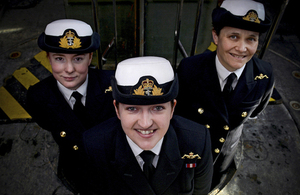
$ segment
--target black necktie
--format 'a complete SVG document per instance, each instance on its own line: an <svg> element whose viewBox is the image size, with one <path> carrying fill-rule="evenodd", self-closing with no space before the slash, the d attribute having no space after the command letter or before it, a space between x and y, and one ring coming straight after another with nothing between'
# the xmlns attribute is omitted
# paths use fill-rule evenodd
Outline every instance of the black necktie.
<svg viewBox="0 0 300 195"><path fill-rule="evenodd" d="M232 84L236 77L237 77L235 73L232 73L227 77L227 81L224 87L223 92L224 97L227 102L228 98L229 100L230 94L233 90Z"/></svg>
<svg viewBox="0 0 300 195"><path fill-rule="evenodd" d="M76 100L75 105L74 103L73 111L78 118L82 121L85 127L89 127L86 125L88 125L88 121L86 109L84 105L82 104L81 100L82 96L83 95L76 91L72 93L72 95Z"/></svg>
<svg viewBox="0 0 300 195"><path fill-rule="evenodd" d="M140 155L144 162L143 169L144 174L145 174L147 179L149 180L147 181L151 181L151 179L155 169L152 163L155 156L155 154L153 152L149 151L143 151Z"/></svg>

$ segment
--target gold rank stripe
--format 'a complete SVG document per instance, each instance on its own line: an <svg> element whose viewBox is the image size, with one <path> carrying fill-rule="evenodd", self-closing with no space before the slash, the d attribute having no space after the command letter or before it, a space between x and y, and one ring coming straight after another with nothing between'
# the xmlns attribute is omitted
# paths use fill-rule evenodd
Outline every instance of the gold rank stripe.
<svg viewBox="0 0 300 195"><path fill-rule="evenodd" d="M31 119L31 117L26 111L13 97L4 87L1 87L0 90L0 107L6 114L9 118L10 120L27 119Z"/></svg>
<svg viewBox="0 0 300 195"><path fill-rule="evenodd" d="M46 69L52 73L52 69L48 59L47 56L46 52L44 51L43 51L39 53L34 56L35 59L43 65Z"/></svg>

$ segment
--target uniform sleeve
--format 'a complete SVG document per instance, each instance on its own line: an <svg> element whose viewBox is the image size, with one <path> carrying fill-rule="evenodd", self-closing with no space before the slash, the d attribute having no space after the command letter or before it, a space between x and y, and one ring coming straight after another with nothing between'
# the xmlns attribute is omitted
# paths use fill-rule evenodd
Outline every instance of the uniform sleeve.
<svg viewBox="0 0 300 195"><path fill-rule="evenodd" d="M105 178L101 175L104 173L102 169L99 169L103 166L101 160L97 162L96 163L95 157L96 159L98 154L104 157L105 159L105 156L100 148L102 148L97 144L104 143L103 137L100 131L98 134L95 126L92 130L87 131L83 133L82 142L84 147L83 158L84 158L83 162L82 177L83 177L81 187L81 194L87 195L106 194L105 191Z"/></svg>
<svg viewBox="0 0 300 195"><path fill-rule="evenodd" d="M188 68L187 69L188 64L186 63L187 59L183 59L180 63L179 68L178 66L177 72L179 83L179 93L177 97L176 98L178 103L177 103L175 111L175 114L188 118L190 118L189 111L187 110L191 107L186 103L190 102L189 97L192 97L190 93L189 85L190 81L189 82L190 77L186 75L189 75Z"/></svg>
<svg viewBox="0 0 300 195"><path fill-rule="evenodd" d="M26 102L26 109L31 116L33 120L34 121L41 127L44 129L49 130L49 128L48 124L50 124L55 121L48 121L52 117L49 117L49 115L45 105L41 102L43 102L43 98L39 92L33 87L30 87L27 93Z"/></svg>
<svg viewBox="0 0 300 195"><path fill-rule="evenodd" d="M274 81L274 77L273 70L271 70L269 74L269 82L263 97L262 98L260 103L259 106L255 109L251 115L251 117L255 117L261 113L259 112L262 112L268 104L272 94L274 87L275 82ZM271 64L270 65L272 68Z"/></svg>
<svg viewBox="0 0 300 195"><path fill-rule="evenodd" d="M213 163L211 149L211 140L209 132L205 127L206 131L206 135L204 141L205 141L203 151L199 165L197 167L196 172L194 178L194 185L195 185L193 194L198 195L206 195L209 193L211 186L212 177L213 173Z"/></svg>

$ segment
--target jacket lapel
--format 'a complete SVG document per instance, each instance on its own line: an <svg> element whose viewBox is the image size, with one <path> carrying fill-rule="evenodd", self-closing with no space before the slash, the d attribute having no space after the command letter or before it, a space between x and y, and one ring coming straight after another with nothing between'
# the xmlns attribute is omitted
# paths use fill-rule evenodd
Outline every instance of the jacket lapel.
<svg viewBox="0 0 300 195"><path fill-rule="evenodd" d="M126 139L125 133L120 129L120 130L117 134L116 142L116 146L115 161L110 162L115 168L119 174L120 176L131 189L136 192L136 194L154 195L155 194L152 188L148 182L141 169Z"/></svg>
<svg viewBox="0 0 300 195"><path fill-rule="evenodd" d="M52 98L50 98L50 102L48 104L49 110L50 108L55 115L57 119L62 119L64 123L65 124L67 124L67 126L72 127L76 126L77 127L82 127L77 129L84 129L84 128L77 118L73 112L71 108L59 90L57 86L56 79L55 81L54 77L50 87L52 92ZM58 123L62 121L57 121Z"/></svg>
<svg viewBox="0 0 300 195"><path fill-rule="evenodd" d="M183 161L181 158L180 149L179 151L178 141L176 136L175 131L171 125L165 136L159 157L159 159L157 167L153 176L152 183L152 185L155 190L156 194L163 194L172 184L178 176L178 175L181 170L183 165Z"/></svg>
<svg viewBox="0 0 300 195"><path fill-rule="evenodd" d="M103 105L99 102L101 102L102 98L104 95L104 90L106 89L102 89L94 72L90 71L89 72L88 82L87 93L86 106L89 110L93 110L95 107L95 105L97 105L96 108L99 108L99 105ZM94 111L90 112L93 113L93 112Z"/></svg>
<svg viewBox="0 0 300 195"><path fill-rule="evenodd" d="M246 66L242 74L234 91L233 94L231 101L232 103L233 101L235 105L237 105L244 100L247 96L254 88L256 84L255 80L254 79L253 64L253 60L251 59L246 65Z"/></svg>
<svg viewBox="0 0 300 195"><path fill-rule="evenodd" d="M207 63L201 71L202 71L199 81L198 85L202 86L201 88L205 89L202 95L207 97L205 99L209 100L211 105L214 107L214 111L217 112L217 115L220 115L224 120L228 122L228 113L226 107L226 105L222 97L222 94L218 76L216 68L215 61L216 52L213 52L210 56L209 60L205 62Z"/></svg>
<svg viewBox="0 0 300 195"><path fill-rule="evenodd" d="M123 132L119 132L116 139L116 150L115 161L111 162L118 172L122 178L130 188L138 194L152 195L157 194L161 194L168 189L177 177L183 165L183 161L181 158L177 138L174 130L171 125L165 136L161 151L159 157L159 161L152 180L151 185L147 180L143 173L134 156Z"/></svg>

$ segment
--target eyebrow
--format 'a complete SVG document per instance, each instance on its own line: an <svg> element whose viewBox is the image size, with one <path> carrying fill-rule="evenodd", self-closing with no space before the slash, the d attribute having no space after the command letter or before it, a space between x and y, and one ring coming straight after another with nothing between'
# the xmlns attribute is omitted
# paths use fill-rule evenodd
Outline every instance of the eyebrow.
<svg viewBox="0 0 300 195"><path fill-rule="evenodd" d="M252 34L246 35L252 37L256 37L260 35L258 34L250 33ZM242 33L236 32L232 32L228 34L235 35L239 35Z"/></svg>
<svg viewBox="0 0 300 195"><path fill-rule="evenodd" d="M259 36L259 34L250 34L249 36L255 37Z"/></svg>
<svg viewBox="0 0 300 195"><path fill-rule="evenodd" d="M53 53L53 56L64 56L65 53ZM84 54L86 53L80 53L78 54L73 55L75 56L86 55Z"/></svg>

